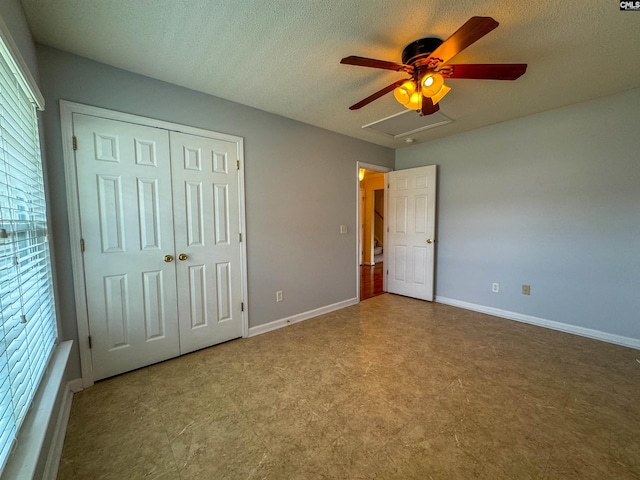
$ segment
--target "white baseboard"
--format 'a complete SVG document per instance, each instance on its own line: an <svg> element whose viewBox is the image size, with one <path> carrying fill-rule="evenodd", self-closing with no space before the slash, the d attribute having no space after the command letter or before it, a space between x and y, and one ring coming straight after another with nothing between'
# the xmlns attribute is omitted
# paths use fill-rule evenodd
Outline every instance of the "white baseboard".
<svg viewBox="0 0 640 480"><path fill-rule="evenodd" d="M315 317L357 304L359 300L355 297L350 299L322 307L285 318L273 321L266 324L250 327L248 337L250 337L258 335L284 327Z"/></svg>
<svg viewBox="0 0 640 480"><path fill-rule="evenodd" d="M77 393L83 390L84 389L83 382L82 378L78 378L68 382L68 384L69 390L73 393Z"/></svg>
<svg viewBox="0 0 640 480"><path fill-rule="evenodd" d="M439 296L435 298L436 302L478 312L547 328L563 332L603 341L640 350L640 339L622 336L605 332L541 318L471 303L449 298Z"/></svg>
<svg viewBox="0 0 640 480"><path fill-rule="evenodd" d="M64 443L65 436L71 409L72 401L74 392L73 385L79 381L82 386L82 379L76 379L67 383L63 396L54 431L52 437L48 455L43 474L43 480L56 480Z"/></svg>

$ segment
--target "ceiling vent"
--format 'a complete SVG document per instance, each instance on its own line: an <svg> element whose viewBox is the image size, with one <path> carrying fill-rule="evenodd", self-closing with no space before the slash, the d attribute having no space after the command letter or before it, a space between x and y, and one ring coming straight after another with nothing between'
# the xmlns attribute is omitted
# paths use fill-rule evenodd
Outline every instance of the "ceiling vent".
<svg viewBox="0 0 640 480"><path fill-rule="evenodd" d="M417 115L415 111L411 110L406 110L401 112L363 126L362 129L370 129L396 139L423 131L429 129L452 123L452 120L440 112L423 116Z"/></svg>

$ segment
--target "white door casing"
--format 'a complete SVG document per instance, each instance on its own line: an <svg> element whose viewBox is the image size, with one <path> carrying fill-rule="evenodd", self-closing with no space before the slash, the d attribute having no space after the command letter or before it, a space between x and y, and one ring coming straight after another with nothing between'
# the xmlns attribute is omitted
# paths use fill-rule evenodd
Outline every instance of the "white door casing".
<svg viewBox="0 0 640 480"><path fill-rule="evenodd" d="M365 191L364 187L359 189L360 194L359 201L359 223L360 221L359 230L359 265L363 265L364 257L364 248L365 220Z"/></svg>
<svg viewBox="0 0 640 480"><path fill-rule="evenodd" d="M435 219L436 185L436 165L391 172L387 174L388 210L388 232L385 247L388 292L425 300L433 301L434 281Z"/></svg>
<svg viewBox="0 0 640 480"><path fill-rule="evenodd" d="M238 176L236 144L229 142L175 132L171 132L170 137L173 168L173 192L174 204L178 303L180 324L180 347L183 354L208 346L242 336L241 307L241 257L238 201Z"/></svg>
<svg viewBox="0 0 640 480"><path fill-rule="evenodd" d="M248 330L248 309L244 299L246 295L246 248L239 238L245 226L242 138L61 100L60 104L71 243L79 247L71 249L83 386L88 387L96 380L246 334ZM222 223L200 216L200 227L214 229L218 239L224 234L233 248L222 251L223 240L207 244L213 249L203 262L196 253L182 251L174 241L175 225L187 225L185 203L182 207L183 216L172 214L172 170L180 163L170 158L170 136L177 143L191 137L209 144L211 158L219 163L210 165L211 170L226 170L226 180L203 175L201 193L204 202L222 197L223 202L200 206L203 215L227 216ZM214 278L223 278L224 282L207 281L207 302L200 304L200 311L190 303L188 312L203 315L207 320L189 318L189 323L198 326L196 335L184 335L184 346L180 344L179 306L176 292L190 263L198 262L206 270L215 271ZM93 179L87 182L84 163L76 162L76 153L101 165ZM134 254L136 245L141 260L154 258L139 268L138 261L123 260L125 254ZM118 158L121 164L134 164L133 170L117 173ZM98 131L88 132L86 121L95 122ZM93 319L100 310L104 321L100 327ZM186 253L188 260L178 261L178 253ZM85 200L92 187L94 200ZM176 260L165 262L165 255L172 255ZM101 246L99 253L90 250L97 245ZM100 346L109 359L101 358ZM86 230L90 227L94 228L94 237ZM90 274L97 272L96 278L89 280Z"/></svg>

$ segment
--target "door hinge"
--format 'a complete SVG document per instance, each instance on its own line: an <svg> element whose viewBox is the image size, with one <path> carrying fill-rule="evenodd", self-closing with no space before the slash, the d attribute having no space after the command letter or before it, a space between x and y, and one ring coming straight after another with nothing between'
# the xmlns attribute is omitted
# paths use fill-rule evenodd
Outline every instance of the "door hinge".
<svg viewBox="0 0 640 480"><path fill-rule="evenodd" d="M85 250L85 244L84 239L80 239L80 247L82 252L86 251Z"/></svg>
<svg viewBox="0 0 640 480"><path fill-rule="evenodd" d="M388 268L386 271L386 275L390 274L389 273Z"/></svg>
<svg viewBox="0 0 640 480"><path fill-rule="evenodd" d="M73 149L74 151L78 149L77 137L75 136L72 137Z"/></svg>
<svg viewBox="0 0 640 480"><path fill-rule="evenodd" d="M237 170L240 170L240 160L237 160Z"/></svg>
<svg viewBox="0 0 640 480"><path fill-rule="evenodd" d="M241 302L241 311L244 312L244 302Z"/></svg>
<svg viewBox="0 0 640 480"><path fill-rule="evenodd" d="M91 350L92 346L92 337L90 336L89 335L88 340L89 347Z"/></svg>
<svg viewBox="0 0 640 480"><path fill-rule="evenodd" d="M239 242L242 243L242 233L239 233Z"/></svg>

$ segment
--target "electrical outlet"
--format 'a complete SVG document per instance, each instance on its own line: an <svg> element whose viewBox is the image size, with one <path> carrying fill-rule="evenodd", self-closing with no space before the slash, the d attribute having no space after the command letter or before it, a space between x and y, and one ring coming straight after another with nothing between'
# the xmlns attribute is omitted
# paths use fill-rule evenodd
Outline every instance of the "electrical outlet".
<svg viewBox="0 0 640 480"><path fill-rule="evenodd" d="M492 292L495 293L499 293L499 283L492 283Z"/></svg>
<svg viewBox="0 0 640 480"><path fill-rule="evenodd" d="M348 233L348 229L347 225L340 225L340 234L344 234Z"/></svg>
<svg viewBox="0 0 640 480"><path fill-rule="evenodd" d="M276 294L276 302L282 302L283 300L283 291L277 291Z"/></svg>
<svg viewBox="0 0 640 480"><path fill-rule="evenodd" d="M522 285L522 294L525 295L530 295L530 285Z"/></svg>

